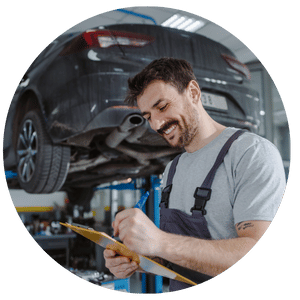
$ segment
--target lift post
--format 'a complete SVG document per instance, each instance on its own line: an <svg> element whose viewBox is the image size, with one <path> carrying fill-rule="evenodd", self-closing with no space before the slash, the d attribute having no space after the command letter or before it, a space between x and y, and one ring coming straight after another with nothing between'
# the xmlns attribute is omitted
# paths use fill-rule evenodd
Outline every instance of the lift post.
<svg viewBox="0 0 300 300"><path fill-rule="evenodd" d="M108 189L123 190L128 189L132 190L137 189L141 190L142 195L147 191L151 192L145 205L142 210L154 223L158 228L160 225L160 210L159 206L161 199L161 181L157 175L152 175L152 176L142 179L138 183L136 179L130 183L126 184L110 185L110 186L99 188L101 187L96 188L97 190L104 189ZM163 293L163 280L162 276L142 273L142 293Z"/></svg>
<svg viewBox="0 0 300 300"><path fill-rule="evenodd" d="M146 179L145 189L141 192L145 192L147 188L150 192L149 198L145 206L144 211L148 217L152 220L157 227L161 226L160 225L160 215L159 206L161 198L161 182L158 176L153 175ZM163 280L162 276L153 275L147 274L142 274L142 293L163 293Z"/></svg>

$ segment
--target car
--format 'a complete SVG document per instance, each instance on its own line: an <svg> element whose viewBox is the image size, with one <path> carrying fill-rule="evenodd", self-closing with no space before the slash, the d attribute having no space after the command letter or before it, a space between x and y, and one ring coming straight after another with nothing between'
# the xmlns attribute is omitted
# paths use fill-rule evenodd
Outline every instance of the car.
<svg viewBox="0 0 300 300"><path fill-rule="evenodd" d="M29 193L52 193L58 191L66 191L72 203L82 203L90 200L93 194L93 189L101 184L131 178L144 178L154 174L162 174L166 164L182 150L171 148L162 137L153 131L141 115L137 107L132 107L124 104L128 78L133 76L155 59L162 57L171 57L185 59L191 63L202 92L202 103L212 118L224 125L243 128L252 132L257 132L260 122L258 93L250 87L250 73L246 66L240 62L230 50L221 44L199 34L153 25L117 24L104 27L98 27L82 32L63 34L46 47L29 68L17 88L11 103L7 117L4 136L4 166L6 171L18 175L9 177L7 181L10 188L20 188Z"/></svg>

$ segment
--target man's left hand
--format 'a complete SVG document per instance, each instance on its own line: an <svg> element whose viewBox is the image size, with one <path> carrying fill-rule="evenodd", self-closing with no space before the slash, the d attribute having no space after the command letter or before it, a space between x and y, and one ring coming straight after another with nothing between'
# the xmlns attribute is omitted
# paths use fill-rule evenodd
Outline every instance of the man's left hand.
<svg viewBox="0 0 300 300"><path fill-rule="evenodd" d="M118 236L122 241L130 250L134 251L139 254L143 255L154 256L158 254L161 238L163 232L158 228L155 225L140 209L136 208L127 209L117 214L115 220L112 225L114 229L114 236Z"/></svg>

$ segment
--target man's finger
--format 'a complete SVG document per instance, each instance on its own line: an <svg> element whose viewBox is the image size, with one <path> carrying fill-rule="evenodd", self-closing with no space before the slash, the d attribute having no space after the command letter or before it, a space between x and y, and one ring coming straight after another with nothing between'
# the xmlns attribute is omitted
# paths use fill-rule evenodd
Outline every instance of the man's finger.
<svg viewBox="0 0 300 300"><path fill-rule="evenodd" d="M125 218L127 219L123 219L121 223L119 224L118 235L121 240L124 243L125 238L128 234L129 236L131 235L131 231L132 221L130 218Z"/></svg>
<svg viewBox="0 0 300 300"><path fill-rule="evenodd" d="M129 264L125 264L110 268L110 270L116 277L121 278L126 278L132 275L138 268L138 266L136 262L132 262Z"/></svg>
<svg viewBox="0 0 300 300"><path fill-rule="evenodd" d="M111 258L116 256L118 254L114 251L109 249L105 249L103 255L104 253L104 258Z"/></svg>
<svg viewBox="0 0 300 300"><path fill-rule="evenodd" d="M113 223L112 224L112 225L114 229L114 236L118 236L119 232L119 225L122 221L131 216L132 216L133 212L134 209L127 209L122 211L117 214Z"/></svg>
<svg viewBox="0 0 300 300"><path fill-rule="evenodd" d="M116 257L106 258L106 267L110 268L113 267L120 267L122 265L130 264L130 259L128 257L122 256L114 256Z"/></svg>

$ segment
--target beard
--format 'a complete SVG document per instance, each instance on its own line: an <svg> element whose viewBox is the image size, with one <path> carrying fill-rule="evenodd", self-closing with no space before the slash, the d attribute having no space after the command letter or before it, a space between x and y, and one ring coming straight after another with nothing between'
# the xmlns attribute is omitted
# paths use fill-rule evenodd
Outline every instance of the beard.
<svg viewBox="0 0 300 300"><path fill-rule="evenodd" d="M169 120L162 128L157 131L160 135L162 135L171 147L176 148L183 148L189 146L195 137L198 131L199 125L198 118L198 114L196 110L188 107L186 109L186 114L181 116L181 120L173 119ZM172 143L173 138L169 139L164 136L164 131L165 131L173 126L173 125L177 125L179 133L178 141L176 143Z"/></svg>
<svg viewBox="0 0 300 300"><path fill-rule="evenodd" d="M199 129L195 126L192 126L195 124L188 124L186 120L184 119L182 119L184 126L179 126L180 132L181 133L179 137L178 141L175 147L177 147L182 148L190 145L190 144L193 140L198 130Z"/></svg>

